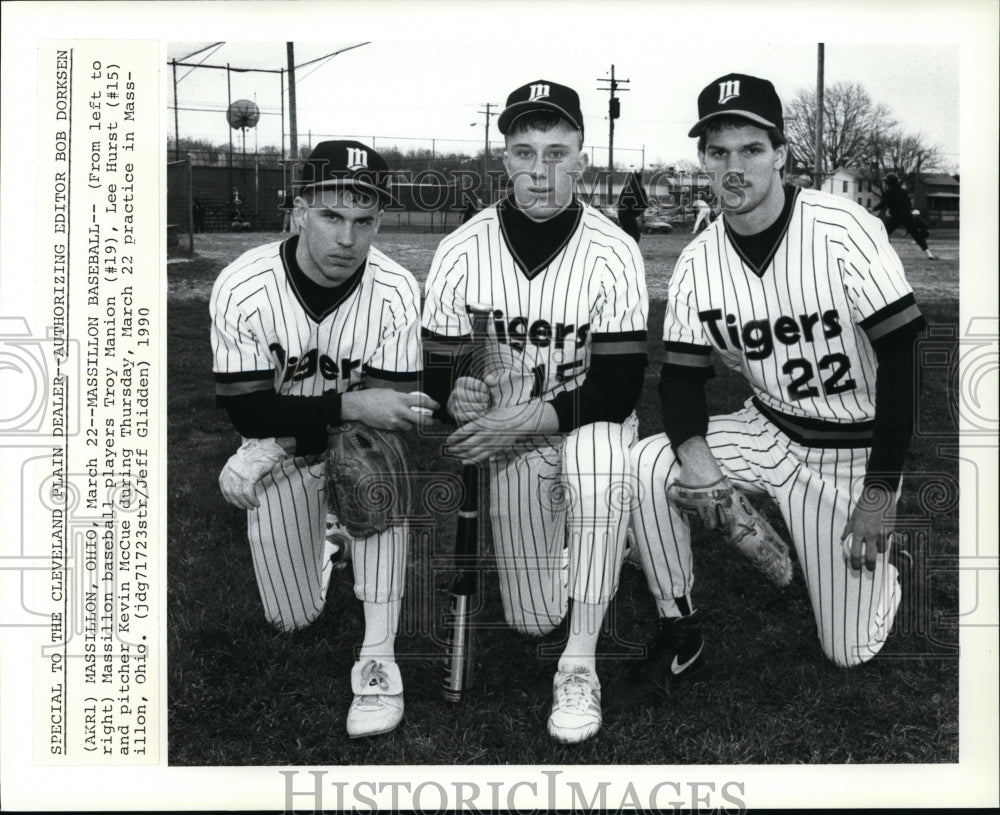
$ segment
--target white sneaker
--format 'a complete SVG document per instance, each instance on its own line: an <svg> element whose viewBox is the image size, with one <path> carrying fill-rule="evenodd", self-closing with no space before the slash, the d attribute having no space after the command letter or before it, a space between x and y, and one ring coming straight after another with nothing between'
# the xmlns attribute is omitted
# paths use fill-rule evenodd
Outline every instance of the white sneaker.
<svg viewBox="0 0 1000 815"><path fill-rule="evenodd" d="M397 727L402 718L404 710L402 681L398 665L394 662L369 659L356 662L351 671L351 685L355 695L347 716L347 733L352 738L376 735L389 732Z"/></svg>
<svg viewBox="0 0 1000 815"><path fill-rule="evenodd" d="M600 683L596 674L584 666L572 666L569 670L559 669L555 675L553 682L553 706L548 722L548 733L558 741L569 744L582 742L596 734L600 728L602 723Z"/></svg>

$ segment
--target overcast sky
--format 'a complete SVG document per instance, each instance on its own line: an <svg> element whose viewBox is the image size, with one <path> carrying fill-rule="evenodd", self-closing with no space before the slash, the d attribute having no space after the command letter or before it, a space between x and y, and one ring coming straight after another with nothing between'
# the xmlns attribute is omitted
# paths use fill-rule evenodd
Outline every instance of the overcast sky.
<svg viewBox="0 0 1000 815"><path fill-rule="evenodd" d="M650 40L647 31L641 43L617 26L609 11L610 34L602 34L600 14L575 27L571 36L542 38L529 24L521 40L464 38L446 43L418 36L408 39L359 38L354 40L294 43L297 65L369 39L371 43L296 71L299 143L331 136L377 137L376 146L432 147L440 151L480 149L484 138L484 107L487 102L502 106L509 91L539 77L568 84L580 93L585 120L585 141L597 164L606 164L608 133L606 80L614 63L617 78L630 80L621 94L622 115L615 123L615 165L639 167L644 155L646 163L694 158L694 141L685 136L695 117L698 91L717 77L734 70L771 79L784 101L801 89L815 90L817 74L817 42L772 43L747 39L710 48L707 31L670 32L662 5L646 7L661 10L647 18L651 27L663 26L664 37ZM886 104L904 129L940 147L948 167L959 167L959 46L945 43L827 44L825 48L825 83L858 82L867 89L875 102ZM224 116L227 98L226 71L177 67L180 135L226 143L230 135ZM255 100L263 114L257 131L247 133L247 147L281 144L281 92L278 74L230 73L231 98ZM285 42L228 41L216 50L202 52L188 61L233 67L278 69L287 67ZM182 59L210 42L170 42L166 47L166 60ZM502 144L493 119L491 123L491 144ZM168 105L173 105L171 73L168 65ZM168 112L168 131L174 134L173 111ZM239 150L242 137L236 130L234 144ZM588 12L596 7L583 3L580 7Z"/></svg>

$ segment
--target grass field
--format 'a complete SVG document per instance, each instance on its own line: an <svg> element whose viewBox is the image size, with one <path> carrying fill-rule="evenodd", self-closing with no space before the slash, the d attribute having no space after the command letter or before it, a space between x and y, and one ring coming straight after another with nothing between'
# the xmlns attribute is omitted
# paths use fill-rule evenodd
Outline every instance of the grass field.
<svg viewBox="0 0 1000 815"><path fill-rule="evenodd" d="M955 762L958 758L958 631L950 621L958 611L957 549L958 543L957 478L954 377L921 372L918 432L911 449L900 515L910 532L908 546L918 568L891 639L878 659L854 671L837 669L822 658L801 573L785 591L773 588L717 539L695 536L696 603L707 612L709 675L656 708L607 715L599 737L575 748L557 746L544 732L561 632L541 640L526 639L503 626L495 574L486 573L482 619L494 624L477 637L477 688L467 702L455 708L441 701L440 621L451 576L444 566L452 546L453 517L431 517L430 543L411 549L405 610L397 648L406 685L406 718L397 732L374 739L350 741L344 733L353 650L361 641L361 614L347 573L336 573L325 613L309 629L286 636L269 629L263 618L245 537L245 514L224 503L217 486L218 472L238 442L225 414L215 408L208 337L208 294L218 270L245 248L278 238L274 235L198 235L196 258L169 264L169 761L175 765L544 764L711 764ZM958 323L958 237L935 233L932 245L941 260L927 262L905 235L894 240L933 332L933 360L954 366ZM676 258L689 235L644 236L642 247L651 301L650 337L651 363L639 411L644 436L661 430L656 394L665 287ZM654 611L639 573L627 567L602 640L599 672L605 681L653 630ZM386 234L376 243L423 280L440 235ZM740 379L720 371L708 394L712 414L741 405L748 391ZM427 435L413 444L415 464L426 473L457 471L437 454L441 435Z"/></svg>

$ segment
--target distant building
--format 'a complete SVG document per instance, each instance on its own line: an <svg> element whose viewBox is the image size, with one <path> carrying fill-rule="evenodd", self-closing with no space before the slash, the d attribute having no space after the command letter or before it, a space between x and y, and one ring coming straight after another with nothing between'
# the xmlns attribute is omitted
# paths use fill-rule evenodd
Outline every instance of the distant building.
<svg viewBox="0 0 1000 815"><path fill-rule="evenodd" d="M842 167L836 169L832 175L823 181L822 190L850 200L869 209L879 201L880 195L878 188L867 174L855 169Z"/></svg>
<svg viewBox="0 0 1000 815"><path fill-rule="evenodd" d="M957 228L959 219L960 191L960 181L953 176L943 173L922 173L910 175L907 180L907 186L914 208L918 209L932 227L948 226Z"/></svg>
<svg viewBox="0 0 1000 815"><path fill-rule="evenodd" d="M957 227L959 218L960 184L956 177L943 173L911 173L904 181L904 185L910 196L913 208L918 209L932 227ZM823 182L823 191L849 199L869 209L881 199L880 187L863 172L852 168L839 168Z"/></svg>

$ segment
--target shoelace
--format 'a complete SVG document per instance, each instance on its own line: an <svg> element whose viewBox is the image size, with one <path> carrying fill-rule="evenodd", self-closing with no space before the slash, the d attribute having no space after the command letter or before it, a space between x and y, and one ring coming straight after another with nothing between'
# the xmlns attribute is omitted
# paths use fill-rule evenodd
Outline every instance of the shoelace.
<svg viewBox="0 0 1000 815"><path fill-rule="evenodd" d="M367 686L378 684L381 690L388 691L389 687L389 683L388 678L381 663L374 660L370 660L362 667L362 685Z"/></svg>
<svg viewBox="0 0 1000 815"><path fill-rule="evenodd" d="M558 689L559 706L573 708L579 710L585 710L589 707L591 696L591 687L582 674L571 674L569 679L563 682Z"/></svg>

